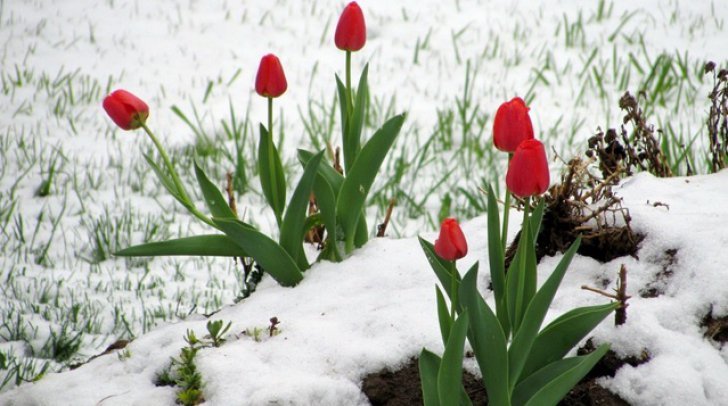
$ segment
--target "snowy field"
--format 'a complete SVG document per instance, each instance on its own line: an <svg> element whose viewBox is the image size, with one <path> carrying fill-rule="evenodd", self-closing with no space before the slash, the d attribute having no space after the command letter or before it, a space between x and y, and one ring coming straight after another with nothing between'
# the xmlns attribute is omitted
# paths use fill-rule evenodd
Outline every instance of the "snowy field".
<svg viewBox="0 0 728 406"><path fill-rule="evenodd" d="M192 158L197 155L212 179L222 184L226 173L241 164L247 174L236 196L246 219L267 233L276 234L275 218L264 202L256 173L257 125L266 119L266 103L252 88L260 56L272 52L280 57L288 79L288 91L275 103L286 170L296 179L300 173L295 148L319 149L340 142L333 75L344 73L344 54L333 46L333 34L343 1L154 1L0 0L0 352L0 405L85 405L174 404L175 388L154 385L155 377L180 353L188 328L204 336L207 313L233 324L226 345L201 350L197 359L208 404L367 404L360 390L362 376L385 367L396 369L424 347L441 351L434 301L435 280L414 235L434 240L439 218L450 214L462 219L471 248L465 262L487 261L481 188L487 181L501 186L506 160L491 145L493 114L501 103L517 95L527 100L538 139L565 160L585 152L586 140L598 130L621 125L620 95L645 90L644 108L649 121L661 130L676 174L707 173L705 123L713 77L702 73L706 60L728 69L728 8L722 1L548 1L538 2L452 1L361 1L368 25L367 45L352 58L355 78L368 61L371 97L365 134L369 135L391 115L406 111L406 123L373 188L367 213L370 226L381 222L390 199L398 200L386 239L374 239L342 264L316 264L296 289L281 288L267 277L252 296L239 303L242 270L227 259L179 258L115 258L110 254L129 245L203 232L205 228L164 192L141 155L153 148L143 133L117 130L101 108L101 101L112 89L126 88L150 104L149 123L182 168L183 181L193 190ZM712 175L658 179L644 173L626 180L616 190L631 213L635 230L646 233L637 259L629 257L603 263L577 256L548 316L552 318L576 305L601 303L604 299L578 288L584 284L613 288L620 264L630 269L628 323L618 329L606 321L593 333L596 342L609 342L620 357L648 351L652 360L637 367L626 367L602 384L631 403L642 405L728 405L728 349L703 337L702 318L728 316L728 259L719 254L728 243L727 171ZM69 372L56 373L100 353L118 339L133 340L127 348ZM279 335L258 341L241 332L266 328L274 315L281 321ZM224 129L239 126L245 140L237 146L248 159L236 160L236 143ZM552 270L559 258L544 258L539 266L540 281ZM663 295L645 299L637 293L660 282ZM552 158L552 178L556 180L564 164ZM664 282L659 276L668 261L673 276ZM487 272L481 272L482 287L488 283Z"/></svg>

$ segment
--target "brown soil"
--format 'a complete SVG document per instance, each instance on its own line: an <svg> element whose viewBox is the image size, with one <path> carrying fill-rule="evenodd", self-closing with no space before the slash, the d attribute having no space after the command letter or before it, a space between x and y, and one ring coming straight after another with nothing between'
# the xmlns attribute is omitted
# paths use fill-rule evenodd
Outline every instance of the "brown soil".
<svg viewBox="0 0 728 406"><path fill-rule="evenodd" d="M363 379L362 390L373 406L387 405L386 406L422 405L422 397L417 359L412 358L408 364L401 369L396 371L383 370L369 375ZM614 352L610 350L595 366L569 393L558 405L563 406L586 406L590 405L611 406L625 406L629 404L617 395L595 383L598 378L606 376L613 376L619 368L626 364L636 366L649 360L649 355L645 352L639 357L618 358ZM482 381L464 370L464 386L474 405L487 405L487 396ZM583 355L592 352L595 348L590 339L584 346L578 350L578 354Z"/></svg>
<svg viewBox="0 0 728 406"><path fill-rule="evenodd" d="M423 404L418 365L418 360L414 358L401 369L396 371L382 370L365 377L362 384L362 390L373 406L406 406ZM482 381L465 370L463 376L464 386L474 405L486 405L488 399Z"/></svg>
<svg viewBox="0 0 728 406"><path fill-rule="evenodd" d="M704 336L716 342L723 343L728 342L728 315L720 317L715 317L712 311L702 320L701 327L706 329Z"/></svg>
<svg viewBox="0 0 728 406"><path fill-rule="evenodd" d="M677 256L678 250L676 249L669 249L664 251L664 256L662 260L662 267L661 271L657 273L654 280L647 284L644 288L639 291L640 296L644 298L656 298L663 294L669 280L673 274L673 266L679 261Z"/></svg>

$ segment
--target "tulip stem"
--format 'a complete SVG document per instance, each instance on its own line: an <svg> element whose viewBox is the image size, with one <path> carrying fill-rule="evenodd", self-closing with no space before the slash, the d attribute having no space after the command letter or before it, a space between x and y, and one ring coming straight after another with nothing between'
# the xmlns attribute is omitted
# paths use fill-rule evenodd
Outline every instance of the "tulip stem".
<svg viewBox="0 0 728 406"><path fill-rule="evenodd" d="M277 190L275 172L274 168L275 168L273 157L275 155L274 151L273 128L273 97L267 97L268 101L268 129L269 141L268 146L269 168L271 186L274 192L275 200L279 200L279 197L275 191ZM274 206L274 210L277 223L280 229L282 221L280 214Z"/></svg>
<svg viewBox="0 0 728 406"><path fill-rule="evenodd" d="M185 189L176 171L175 170L169 157L162 145L152 131L147 127L145 123L142 123L141 126L145 131L155 145L162 158L177 191L177 199L194 215L199 219L207 224L217 228L213 221L198 210L195 207Z"/></svg>
<svg viewBox="0 0 728 406"><path fill-rule="evenodd" d="M352 112L352 103L353 103L352 99L351 76L351 51L346 50L346 70L345 74L347 94L347 101L346 99L347 107L347 117L350 117Z"/></svg>
<svg viewBox="0 0 728 406"><path fill-rule="evenodd" d="M503 223L502 234L501 239L502 249L505 253L507 246L508 241L507 240L508 236L509 216L511 201L511 195L510 190L506 187L505 195L504 208ZM509 157L508 161L509 165L511 160L513 156L513 153L509 153Z"/></svg>
<svg viewBox="0 0 728 406"><path fill-rule="evenodd" d="M451 320L454 321L455 319L457 303L458 303L458 288L457 273L458 273L455 260L451 261L448 261L449 265L449 269L451 276L450 297L451 301Z"/></svg>

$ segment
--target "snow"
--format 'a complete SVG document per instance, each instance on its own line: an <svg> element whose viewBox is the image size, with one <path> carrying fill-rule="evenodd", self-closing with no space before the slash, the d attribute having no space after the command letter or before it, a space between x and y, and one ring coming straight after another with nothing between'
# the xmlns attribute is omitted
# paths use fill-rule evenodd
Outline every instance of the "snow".
<svg viewBox="0 0 728 406"><path fill-rule="evenodd" d="M233 321L230 340L221 347L201 349L196 362L205 380L204 393L209 404L368 404L360 391L362 377L383 368L396 369L425 348L442 351L434 303L436 281L415 238L399 239L375 239L341 264L323 262L313 266L301 284L294 288L282 288L268 278L253 296L239 304L222 309L211 318ZM630 300L627 324L617 327L607 320L594 331L596 342L609 342L619 356L635 355L646 349L652 360L637 367L624 366L614 378L603 379L602 384L635 405L719 405L728 400L728 366L720 348L705 339L699 324L710 308L725 309L725 285L727 261L709 253L726 241L723 226L728 225L728 215L723 209L728 203L723 187L728 181L728 170L714 175L661 179L643 173L625 181L617 190L632 214L635 231L647 232L639 260L619 258L601 265L588 258L576 257L549 312L549 319L573 307L605 302L604 298L580 289L581 284L595 285L603 278L615 278L620 263L627 263ZM207 319L201 318L164 326L135 340L127 347L132 355L123 361L112 355L99 357L75 371L53 374L36 383L24 385L3 395L5 405L41 404L53 398L53 404L97 404L121 405L171 402L173 389L153 386L153 377L184 344L182 337L188 328L203 336ZM679 250L667 293L655 298L643 298L637 293L658 271L657 254L668 247ZM488 262L482 240L486 227L484 216L463 223L464 234L472 243L468 256L458 265L462 272L473 261ZM280 319L281 334L257 341L241 332L254 327L265 328L271 316ZM546 258L539 264L539 280L544 281L559 258ZM669 210L646 203L657 197L670 206Z"/></svg>
<svg viewBox="0 0 728 406"><path fill-rule="evenodd" d="M154 386L155 376L177 357L188 329L204 336L207 319L196 313L178 322L185 305L220 301L223 306L211 319L232 321L231 333L222 347L201 349L196 360L204 381L203 393L209 405L309 404L367 405L360 389L363 376L384 368L396 370L425 348L442 352L435 310L435 278L414 235L433 240L436 234L421 217L392 227L408 238L374 239L342 263L317 263L296 288L282 288L266 277L252 297L233 305L236 278L228 260L156 259L145 269L117 259L93 267L76 258L90 246L82 221L122 213L166 216L180 235L201 231L168 196L154 196L154 179L136 179L134 170L112 171L111 167L147 166L138 159L149 143L139 134L116 131L99 106L107 81L141 96L151 107L150 124L171 150L194 143L194 134L168 110L174 104L190 114L192 102L201 111L204 129L218 130L232 100L238 113L249 109L255 123L265 114L265 107L251 87L260 56L273 51L282 59L290 88L275 104L285 113L286 155L290 162L297 146L311 148L296 112L310 101L330 101L333 73L342 73L343 56L330 42L342 1L297 2L171 1L0 0L0 66L9 81L17 67L51 79L78 70L78 81L99 82L98 94L56 114L53 109L62 98L38 86L18 86L0 96L0 127L3 144L24 143L43 158L41 166L27 164L17 151L1 155L0 196L16 198L28 230L41 212L51 219L68 203L58 236L53 236L49 222L39 222L38 241L56 239L48 255L55 260L50 267L34 265L30 250L21 261L11 251L0 254L1 277L21 273L12 289L30 294L52 284L64 304L80 299L99 309L101 331L84 336L83 355L99 354L118 334L111 312L121 308L132 319L143 319L155 305L175 317L131 341L126 354L101 356L75 370L50 374L0 394L0 405L142 405L175 403L175 388ZM605 98L593 87L588 88L585 99L577 101L583 79L578 77L592 48L615 52L625 64L629 53L644 63L640 45L624 39L640 30L651 59L661 52L685 56L691 70L707 59L728 61L725 23L728 9L717 2L646 0L613 3L614 11L603 22L584 22L585 48L567 47L555 27L566 18L573 23L582 12L586 21L594 10L575 0L546 0L536 7L528 2L406 0L400 1L361 1L370 31L366 47L353 58L355 73L369 61L371 91L385 107L394 96L396 111L408 111L407 123L398 145L421 145L437 122L439 109L453 105L463 91L466 61L478 61L473 93L483 112L494 112L499 103L515 95L525 95L539 69L550 84L536 86L531 112L536 132L564 157L578 149L564 134L586 117L578 136L622 119L613 102L622 93L607 70ZM627 266L630 301L627 324L615 328L608 319L592 333L598 343L608 342L620 357L648 353L651 361L636 367L626 366L600 383L635 405L728 405L728 347L706 340L700 324L705 315L728 316L728 259L722 254L728 244L728 170L713 175L659 179L642 173L624 181L616 191L630 211L633 229L646 235L637 258L619 258L605 264L577 255L547 316L549 320L574 307L603 303L607 299L579 288L584 285L614 289L619 265ZM34 196L53 148L62 149L67 165L60 176L65 183L92 184L85 174L105 174L98 188L83 189L85 198L56 191L44 201ZM485 218L481 216L463 222L471 251L459 264L461 272L480 260L480 289L489 301ZM705 104L678 101L655 109L689 138L702 124ZM259 196L252 192L239 200L254 223L274 234L275 222ZM424 210L437 212L443 192L480 185L480 175L453 176L425 202ZM257 341L243 331L267 327L274 316L280 320L280 334ZM440 173L435 169L417 174L417 183L409 186L414 196L425 192ZM53 323L33 314L27 321L41 328L33 347L42 346ZM21 341L0 342L3 352L27 355L35 350ZM559 261L560 256L544 258L538 266L541 283ZM613 41L605 40L630 12L635 12ZM665 293L645 299L638 292L652 286ZM709 83L689 83L702 98ZM415 44L430 36L414 64ZM210 81L214 85L208 101L200 102ZM496 46L502 51L492 58L482 56ZM125 285L145 287L138 292L121 289ZM520 216L512 213L512 237ZM601 53L592 66L607 65Z"/></svg>

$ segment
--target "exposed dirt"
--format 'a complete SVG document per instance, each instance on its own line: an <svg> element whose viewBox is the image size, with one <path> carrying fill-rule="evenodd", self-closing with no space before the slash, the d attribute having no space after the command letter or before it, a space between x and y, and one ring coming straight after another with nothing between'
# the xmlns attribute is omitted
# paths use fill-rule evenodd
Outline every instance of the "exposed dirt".
<svg viewBox="0 0 728 406"><path fill-rule="evenodd" d="M389 406L422 405L422 397L417 359L411 359L407 365L398 371L383 370L369 375L365 378L362 384L362 390L374 406L384 405ZM611 349L595 366L569 393L558 405L565 406L586 406L590 405L611 406L624 406L629 404L617 395L595 383L598 378L606 376L613 376L619 368L626 364L636 366L649 360L649 354L645 352L639 357L629 357L621 360ZM468 372L464 372L465 388L474 405L487 405L487 397L482 380L476 378ZM577 351L579 355L588 354L596 349L590 339L584 346Z"/></svg>
<svg viewBox="0 0 728 406"><path fill-rule="evenodd" d="M664 252L664 256L661 262L662 263L662 267L661 271L657 273L654 280L647 284L644 288L639 291L639 295L644 298L656 298L663 294L670 278L673 276L673 268L678 262L678 256L677 258L678 250L676 249L669 249Z"/></svg>
<svg viewBox="0 0 728 406"><path fill-rule="evenodd" d="M728 342L728 314L721 317L717 317L713 315L712 308L711 311L702 321L701 326L706 329L704 336L709 339L720 343L724 343Z"/></svg>
<svg viewBox="0 0 728 406"><path fill-rule="evenodd" d="M384 370L371 374L364 378L362 385L362 390L373 406L406 406L423 404L418 365L418 360L413 357L408 364L398 371L392 371ZM482 381L464 370L464 386L474 405L487 405L487 396Z"/></svg>

